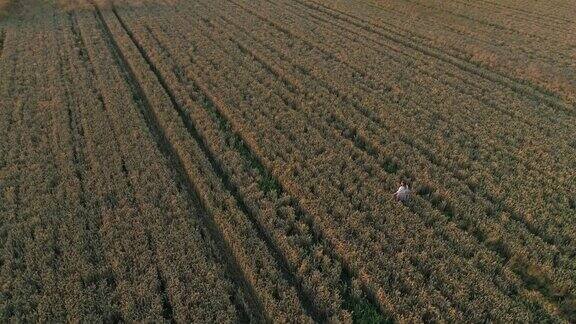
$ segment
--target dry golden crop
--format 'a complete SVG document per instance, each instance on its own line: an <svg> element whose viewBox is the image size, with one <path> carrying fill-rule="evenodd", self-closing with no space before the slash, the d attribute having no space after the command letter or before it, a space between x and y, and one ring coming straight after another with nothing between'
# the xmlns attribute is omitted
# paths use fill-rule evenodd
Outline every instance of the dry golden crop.
<svg viewBox="0 0 576 324"><path fill-rule="evenodd" d="M13 3L0 23L0 321L261 322L576 322L576 155L575 68L573 62L574 10L569 0L556 0L554 5L514 0L447 3L443 1L243 0L21 0ZM392 195L401 179L410 183L413 194L407 203L396 202Z"/></svg>

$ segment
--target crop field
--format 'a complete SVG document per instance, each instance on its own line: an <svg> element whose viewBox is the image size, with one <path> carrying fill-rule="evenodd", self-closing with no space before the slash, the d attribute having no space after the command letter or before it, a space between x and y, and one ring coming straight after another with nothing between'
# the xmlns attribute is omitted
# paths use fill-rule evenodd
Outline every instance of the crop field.
<svg viewBox="0 0 576 324"><path fill-rule="evenodd" d="M576 322L576 6L572 0L452 0L13 0L0 0L0 322L343 322L347 323L426 322ZM396 202L392 196L402 179L411 185L412 195L406 203Z"/></svg>

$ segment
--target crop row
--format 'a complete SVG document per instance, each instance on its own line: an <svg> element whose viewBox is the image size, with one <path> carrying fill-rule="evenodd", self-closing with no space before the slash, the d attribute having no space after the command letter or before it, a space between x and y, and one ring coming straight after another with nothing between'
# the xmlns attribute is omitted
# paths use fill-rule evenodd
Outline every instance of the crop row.
<svg viewBox="0 0 576 324"><path fill-rule="evenodd" d="M565 284L560 284L559 288L560 287ZM567 263L568 266L570 266L570 263ZM321 63L316 63L319 64ZM383 135L385 136L384 133ZM391 153L394 151L390 152ZM318 66L317 64L316 66ZM562 289L564 289L563 287Z"/></svg>
<svg viewBox="0 0 576 324"><path fill-rule="evenodd" d="M251 210L264 232L269 233L274 244L285 258L285 262L294 273L313 304L316 311L324 317L335 316L344 302L346 307L354 309L360 305L368 306L357 296L350 296L342 282L343 275L337 262L325 251L329 250L313 230L307 215L303 214L299 207L289 195L285 193L257 158L242 142L239 136L230 131L228 121L213 108L220 99L210 95L205 95L206 85L203 81L179 68L158 39L151 35L138 25L137 20L133 20L130 24L136 31L136 38L157 58L155 63L172 88L176 88L174 96L181 102L180 106L184 110L180 116L185 120L189 120L192 128L197 128L206 145L217 158ZM120 11L124 15L130 15L130 11ZM157 48L163 49L156 53Z"/></svg>
<svg viewBox="0 0 576 324"><path fill-rule="evenodd" d="M50 80L47 76L37 74L32 65L35 61L45 70L51 70L55 67L47 61L41 61L43 48L30 46L24 41L49 42L50 34L41 32L42 26L23 28L12 26L6 28L7 40L4 44L2 55L2 81L0 88L2 99L0 106L2 117L2 153L0 169L0 279L2 283L0 298L0 317L7 318L17 316L29 321L48 318L51 312L59 318L63 308L63 302L55 298L58 294L60 279L66 277L59 269L69 245L59 237L70 233L56 230L62 221L59 214L64 208L55 202L55 197L62 193L57 168L61 151L53 151L52 135L59 121L54 119L50 109L59 101L53 87L47 91L26 97L27 92ZM38 310L35 314L25 312L31 308ZM46 56L54 58L54 51L49 51ZM45 211L42 218L38 216L40 211Z"/></svg>
<svg viewBox="0 0 576 324"><path fill-rule="evenodd" d="M355 70L353 70L349 72L345 72L342 74L338 76L334 76L335 74L335 70L333 64L331 67L331 72L332 73L328 74L321 75L322 77L330 79L331 78L341 80L345 77L350 78L349 76L347 77L347 75L353 74L359 70L353 71ZM342 82L338 82L334 81L334 83L332 83L334 88L338 87L336 91L341 89L341 91L348 95L348 93L351 91L347 90L355 86L353 85L349 87ZM424 106L423 109L422 113L424 114L431 115L431 117L436 119L435 125L436 124L440 122L445 122L440 116L432 114L430 114L429 110L427 113ZM360 92L356 92L349 95L349 96L353 98L364 98L368 95L365 93ZM363 101L365 102L364 106L367 107L373 106L377 104L377 101L371 100L373 101ZM441 161L445 164L443 165L448 165L452 170L455 166L453 162L452 161L452 165L445 163L451 163L450 160L444 160L446 161ZM309 65L312 66L317 66L323 62L316 62L314 63ZM393 97L392 100L388 99L388 102L390 102L394 104L393 100L395 99ZM494 192L494 190L486 190L487 193ZM294 64L300 64L304 63L303 60L301 61ZM379 119L385 122L386 120L384 117ZM426 146L430 146L430 144L426 143L424 143L426 149ZM437 154L436 156L432 155L432 158L438 158ZM357 78L353 80L357 83L358 83L358 79ZM449 147L452 151L456 148L453 147ZM400 125L407 125L404 123L400 123ZM450 130L443 130L444 133ZM412 143L411 141L410 145L414 145L413 141ZM371 113L373 117L376 114L372 113ZM462 154L459 155L461 156L457 156L457 157L461 158ZM394 127L393 123L392 125L388 127ZM425 129L423 130L429 132L429 130ZM553 222L554 218L550 217ZM264 37L260 39L264 41ZM411 131L413 131L413 128L411 128ZM312 73L313 73L317 71L313 71ZM385 97L381 99L386 99ZM314 57L311 57L310 60ZM364 71L359 71L360 72L364 73L362 72ZM370 80L374 80L376 79L372 79ZM341 67L337 67L340 68L341 70ZM384 135L385 137L385 134L381 134ZM552 235L549 236L553 237ZM305 68L307 68L306 65ZM379 123L381 123L380 120ZM430 150L430 148L427 149Z"/></svg>
<svg viewBox="0 0 576 324"><path fill-rule="evenodd" d="M568 26L562 27L561 31L551 32L551 27L539 28L533 23L528 27L509 26L510 21L513 25L516 21L507 16L505 22L494 18L498 15L491 15L487 17L477 17L481 10L474 10L473 5L469 3L464 6L455 7L443 6L441 10L433 3L414 3L410 6L398 6L369 2L353 9L341 2L321 3L335 10L363 18L374 26L386 26L418 39L430 45L441 47L454 55L472 60L478 64L495 69L505 74L513 75L530 83L536 84L553 92L564 95L569 99L574 100L574 85L570 77L572 66L566 34L571 32ZM414 11L425 11L427 15L415 15ZM533 40L539 40L536 45ZM486 35L493 35L489 39ZM411 28L403 27L407 25Z"/></svg>
<svg viewBox="0 0 576 324"><path fill-rule="evenodd" d="M308 312L301 303L299 294L292 284L288 273L283 270L281 264L267 240L251 221L250 214L219 169L218 165L207 152L207 150L195 133L186 128L174 107L175 101L164 88L162 78L151 64L147 53L143 53L133 41L133 35L126 31L113 12L104 11L102 15L114 36L118 47L125 57L124 61L129 67L138 83L146 102L145 108L150 120L151 128L168 145L164 154L177 161L179 173L196 193L198 199L209 215L215 232L220 233L245 279L247 289L253 290L251 296L257 300L258 308L254 312L267 318L283 319L298 318L303 321L309 321ZM150 68L154 73L150 74Z"/></svg>
<svg viewBox="0 0 576 324"><path fill-rule="evenodd" d="M217 65L221 70L222 66L221 63L218 63L214 65ZM259 123L261 129L264 121L260 122ZM207 56L212 57L213 57L214 53L211 53L212 54ZM202 66L206 66L207 64L203 63L205 64L199 64ZM249 95L249 97L252 97L256 98L255 96ZM194 46L199 46L196 44L194 44ZM187 42L190 42L190 40L187 40ZM211 75L207 73L205 73L208 75ZM171 37L175 37L177 36L173 36ZM272 118L272 116L269 117Z"/></svg>

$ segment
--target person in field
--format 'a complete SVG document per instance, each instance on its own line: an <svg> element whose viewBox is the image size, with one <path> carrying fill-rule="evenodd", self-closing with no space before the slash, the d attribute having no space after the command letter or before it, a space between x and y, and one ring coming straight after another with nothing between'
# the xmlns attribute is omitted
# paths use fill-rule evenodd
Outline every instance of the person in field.
<svg viewBox="0 0 576 324"><path fill-rule="evenodd" d="M410 190L408 184L404 181L400 181L400 186L397 191L393 194L393 196L396 201L403 202L403 203L407 202L410 197Z"/></svg>

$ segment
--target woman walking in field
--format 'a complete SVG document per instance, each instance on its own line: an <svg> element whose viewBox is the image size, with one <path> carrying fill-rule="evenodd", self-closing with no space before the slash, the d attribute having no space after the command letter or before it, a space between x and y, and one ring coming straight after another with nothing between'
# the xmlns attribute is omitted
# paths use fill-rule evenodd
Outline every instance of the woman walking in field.
<svg viewBox="0 0 576 324"><path fill-rule="evenodd" d="M394 199L397 201L402 202L404 203L408 201L410 194L410 190L408 184L404 181L400 181L400 186L397 191L393 194Z"/></svg>

